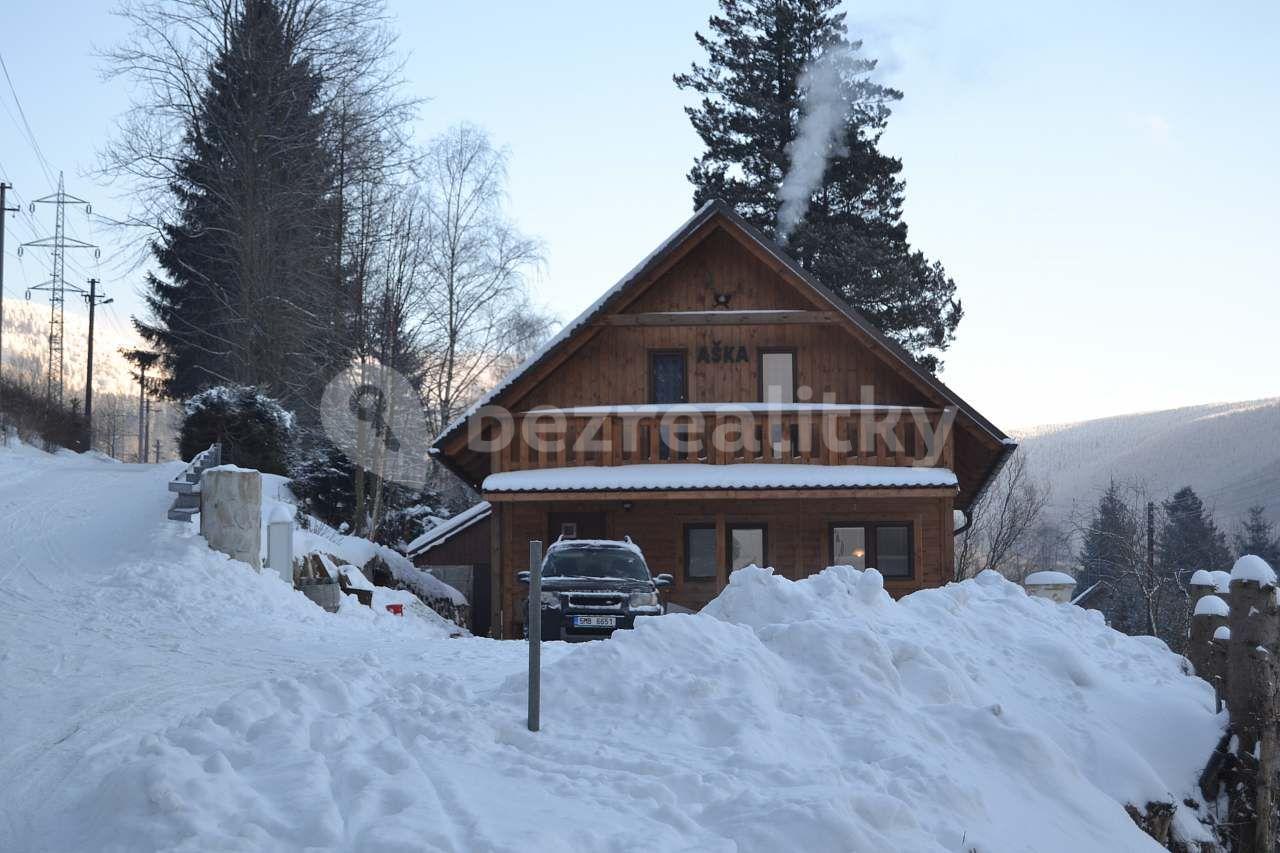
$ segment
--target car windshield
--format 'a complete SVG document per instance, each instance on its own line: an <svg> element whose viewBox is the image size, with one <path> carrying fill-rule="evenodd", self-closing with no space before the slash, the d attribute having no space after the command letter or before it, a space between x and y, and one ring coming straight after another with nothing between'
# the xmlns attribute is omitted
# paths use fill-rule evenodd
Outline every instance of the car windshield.
<svg viewBox="0 0 1280 853"><path fill-rule="evenodd" d="M632 550L621 548L563 548L552 551L547 557L543 571L544 577L568 577L649 580L650 576L648 569L642 558Z"/></svg>

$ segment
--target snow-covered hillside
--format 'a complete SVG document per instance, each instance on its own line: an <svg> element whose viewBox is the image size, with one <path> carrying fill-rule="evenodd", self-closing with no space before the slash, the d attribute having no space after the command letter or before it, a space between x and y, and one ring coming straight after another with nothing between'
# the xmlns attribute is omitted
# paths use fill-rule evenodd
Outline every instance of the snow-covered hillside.
<svg viewBox="0 0 1280 853"><path fill-rule="evenodd" d="M1280 398L1198 406L1180 409L1120 416L1064 425L1052 425L1026 430L1017 435L1035 473L1052 481L1054 515L1066 519L1076 504L1088 512L1112 477L1123 483L1144 482L1156 498L1166 497L1182 486L1192 485L1227 527L1233 527L1251 505L1264 504L1273 518L1280 522Z"/></svg>
<svg viewBox="0 0 1280 853"><path fill-rule="evenodd" d="M1195 797L1195 779L1222 728L1208 684L1182 674L1181 659L1150 638L1129 638L1107 628L1096 614L1034 598L995 575L891 601L877 572L838 567L796 583L752 567L735 573L728 589L701 614L654 617L606 642L544 648L543 732L525 730L524 643L448 637L447 626L351 608L327 615L275 578L211 552L183 526L164 521L165 483L178 467L125 465L22 449L0 449L0 818L0 849L29 851L574 850L1130 851L1160 849L1136 828L1122 806ZM1185 805L1176 822L1190 836L1200 828Z"/></svg>
<svg viewBox="0 0 1280 853"><path fill-rule="evenodd" d="M35 384L42 382L48 354L49 305L46 300L34 298L42 294L33 294L33 300L9 299L4 300L3 367L5 376L18 377ZM100 309L95 327L95 390L99 393L136 394L136 384L130 377L130 367L118 353L121 348L133 349L141 346L141 340L127 322L108 310ZM79 395L83 391L86 363L88 318L83 305L69 294L65 316L64 371L69 394Z"/></svg>

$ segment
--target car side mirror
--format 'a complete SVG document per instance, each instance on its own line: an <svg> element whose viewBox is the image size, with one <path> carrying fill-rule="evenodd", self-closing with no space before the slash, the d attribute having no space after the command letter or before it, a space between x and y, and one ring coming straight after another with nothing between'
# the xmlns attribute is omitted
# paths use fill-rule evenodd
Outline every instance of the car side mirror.
<svg viewBox="0 0 1280 853"><path fill-rule="evenodd" d="M670 588L674 583L674 579L672 575L668 573L663 573L658 575L654 579L655 587L659 589Z"/></svg>
<svg viewBox="0 0 1280 853"><path fill-rule="evenodd" d="M517 573L517 578L520 583L526 584L530 584L531 572L526 570L527 571L521 571Z"/></svg>

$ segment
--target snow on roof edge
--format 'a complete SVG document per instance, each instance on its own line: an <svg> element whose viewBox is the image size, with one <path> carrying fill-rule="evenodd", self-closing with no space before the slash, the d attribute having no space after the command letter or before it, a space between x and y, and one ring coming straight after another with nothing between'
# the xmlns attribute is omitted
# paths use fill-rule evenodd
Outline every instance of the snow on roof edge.
<svg viewBox="0 0 1280 853"><path fill-rule="evenodd" d="M481 491L495 493L573 491L583 492L728 489L879 488L909 488L954 487L959 484L956 475L950 469L896 466L850 465L839 466L775 463L744 463L722 464L694 463L674 464L651 463L614 466L579 466L502 472L486 476Z"/></svg>
<svg viewBox="0 0 1280 853"><path fill-rule="evenodd" d="M426 531L409 543L405 550L408 556L412 557L424 552L433 546L441 544L476 523L486 518L491 514L492 508L488 501L481 501Z"/></svg>

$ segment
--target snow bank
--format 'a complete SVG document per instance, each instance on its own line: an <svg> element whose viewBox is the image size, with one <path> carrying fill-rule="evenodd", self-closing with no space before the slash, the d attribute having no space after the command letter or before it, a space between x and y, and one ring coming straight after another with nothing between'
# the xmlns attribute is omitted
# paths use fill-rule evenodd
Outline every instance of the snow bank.
<svg viewBox="0 0 1280 853"><path fill-rule="evenodd" d="M361 569L374 557L382 558L398 581L429 597L447 600L457 606L467 606L467 599L460 591L418 568L400 552L364 538L339 533L313 517L308 517L308 529L294 528L294 556L312 553L329 554ZM263 525L283 511L292 517L297 514L296 500L288 488L288 478L278 475L263 474ZM264 562L266 557L264 534Z"/></svg>
<svg viewBox="0 0 1280 853"><path fill-rule="evenodd" d="M1052 851L1156 849L1123 811L1124 803L1179 802L1179 826L1193 835L1200 829L1182 799L1194 796L1195 779L1221 731L1209 685L1182 672L1181 659L1156 640L1127 637L1105 626L1099 614L1026 596L1021 588L993 574L892 601L878 573L837 566L797 583L752 566L732 574L730 586L700 614L641 619L635 630L568 655L548 668L543 680L545 753L556 753L564 764L620 765L662 776L649 785L655 798L677 804L693 847L714 838L750 850L786 849ZM523 682L513 677L504 697L513 706L523 698Z"/></svg>
<svg viewBox="0 0 1280 853"><path fill-rule="evenodd" d="M729 587L700 613L643 618L608 642L544 647L542 732L525 730L524 643L436 638L407 630L403 640L344 660L265 671L261 681L209 697L202 708L139 737L117 738L88 755L25 849L146 850L695 850L718 851L826 850L996 853L1159 850L1127 817L1123 804L1194 797L1195 778L1222 730L1209 685L1182 673L1181 660L1155 639L1126 637L1106 627L1099 614L1034 598L994 574L893 601L878 572L839 566L795 583L753 566L733 573ZM224 642L246 659L269 661L276 652L259 639L240 650L252 624L292 626L280 650L303 651L304 628L323 647L362 648L357 621L328 616L272 578L245 572L244 594L215 607L217 633L191 635L192 647ZM193 614L209 604L198 589L163 591L153 607ZM202 549L172 572L223 575L233 564ZM1181 804L1177 824L1191 834L1200 828ZM121 609L131 619L150 606L141 599Z"/></svg>

